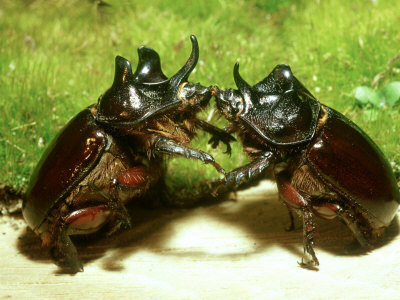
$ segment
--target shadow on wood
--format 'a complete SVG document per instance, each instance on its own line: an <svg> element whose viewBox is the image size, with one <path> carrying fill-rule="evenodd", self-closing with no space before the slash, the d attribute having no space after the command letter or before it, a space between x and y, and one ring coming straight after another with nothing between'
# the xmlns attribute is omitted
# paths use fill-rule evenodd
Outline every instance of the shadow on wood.
<svg viewBox="0 0 400 300"><path fill-rule="evenodd" d="M222 261L245 258L257 254L269 255L268 250L272 247L280 247L284 251L290 252L300 259L303 253L302 244L302 223L300 217L295 219L296 225L295 230L289 232L285 230L289 223L289 219L286 207L278 201L277 193L272 182L234 194L230 194L228 199L211 200L199 203L191 209L151 208L135 205L130 205L128 209L132 219L132 228L110 237L105 237L101 232L88 236L78 236L72 237L84 264L98 259L103 269L109 271L120 271L125 269L125 261L136 253L144 251L165 256L173 256L178 258L205 261L209 260ZM369 250L359 247L348 228L337 219L328 221L315 217L317 229L315 233L316 255L323 251L342 256L357 256L366 254ZM51 263L48 253L41 250L39 238L30 230L25 230L19 238L17 246L19 252L34 261ZM395 218L381 242L377 247L381 247L391 242L399 234L399 220ZM294 260L293 267L297 265Z"/></svg>

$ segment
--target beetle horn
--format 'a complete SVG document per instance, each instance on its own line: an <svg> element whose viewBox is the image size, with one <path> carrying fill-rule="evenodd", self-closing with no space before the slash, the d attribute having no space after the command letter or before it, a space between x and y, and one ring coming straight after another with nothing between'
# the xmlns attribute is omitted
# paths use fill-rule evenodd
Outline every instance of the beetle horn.
<svg viewBox="0 0 400 300"><path fill-rule="evenodd" d="M112 87L117 87L121 85L126 83L128 81L132 80L132 71L130 62L124 58L118 55L115 59L115 74L114 81Z"/></svg>
<svg viewBox="0 0 400 300"><path fill-rule="evenodd" d="M157 52L151 48L146 47L142 45L138 50L139 62L136 70L133 76L134 80L138 82L145 83L155 83L164 81L168 79L162 71L161 67L160 58Z"/></svg>
<svg viewBox="0 0 400 300"><path fill-rule="evenodd" d="M192 49L191 54L189 58L185 64L175 75L170 78L171 85L174 86L179 86L183 81L187 81L190 74L192 72L196 65L199 57L199 48L198 44L197 39L194 35L191 35Z"/></svg>
<svg viewBox="0 0 400 300"><path fill-rule="evenodd" d="M243 79L239 73L239 63L237 62L234 67L234 72L233 70L234 75L234 79L237 86L239 90L246 100L248 98L245 96L250 96L250 94L251 86Z"/></svg>

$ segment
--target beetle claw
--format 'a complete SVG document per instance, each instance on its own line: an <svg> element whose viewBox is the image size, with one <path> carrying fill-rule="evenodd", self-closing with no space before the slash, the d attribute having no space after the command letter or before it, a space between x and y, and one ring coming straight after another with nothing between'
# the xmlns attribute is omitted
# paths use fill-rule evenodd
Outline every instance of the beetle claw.
<svg viewBox="0 0 400 300"><path fill-rule="evenodd" d="M110 236L120 231L128 230L128 229L132 228L132 225L129 217L117 216L116 217L112 222L110 228L110 230L105 234L108 236Z"/></svg>
<svg viewBox="0 0 400 300"><path fill-rule="evenodd" d="M208 144L210 144L213 149L217 148L220 142L223 142L226 146L226 150L224 153L229 155L230 157L231 153L231 147L230 143L232 140L221 139L219 136L214 136L216 135L212 136L208 142Z"/></svg>
<svg viewBox="0 0 400 300"><path fill-rule="evenodd" d="M308 261L308 259L304 259L304 257L303 256L301 262L298 262L299 266L306 269L317 271L319 270L318 265L319 267L319 262L317 261L312 260Z"/></svg>
<svg viewBox="0 0 400 300"><path fill-rule="evenodd" d="M306 247L303 256L300 263L299 261L298 263L302 268L306 268L312 270L318 270L319 262L311 245L308 246L310 247Z"/></svg>

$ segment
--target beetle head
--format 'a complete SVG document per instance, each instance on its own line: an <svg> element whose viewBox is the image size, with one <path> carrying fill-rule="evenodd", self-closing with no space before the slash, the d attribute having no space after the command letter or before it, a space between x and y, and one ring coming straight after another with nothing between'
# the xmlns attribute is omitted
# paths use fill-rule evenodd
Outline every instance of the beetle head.
<svg viewBox="0 0 400 300"><path fill-rule="evenodd" d="M211 97L211 92L210 88L203 86L197 83L186 82L182 84L180 89L178 93L178 96L181 100L184 108L193 109L197 110L197 108L203 108L208 105L209 101Z"/></svg>
<svg viewBox="0 0 400 300"><path fill-rule="evenodd" d="M96 118L97 122L113 128L131 128L137 126L150 119L159 115L175 111L179 106L204 105L208 102L211 96L211 92L198 84L193 84L187 82L189 76L198 61L199 51L197 40L194 36L191 36L192 46L192 51L190 56L185 64L176 74L169 78L165 76L161 69L160 58L158 54L155 50L143 46L138 49L139 62L135 73L133 73L129 61L119 56L116 57L115 64L115 75L113 84L98 101Z"/></svg>
<svg viewBox="0 0 400 300"><path fill-rule="evenodd" d="M244 106L243 99L239 91L232 89L228 89L226 90L218 90L216 94L216 102L218 110L224 115L227 120L232 121L236 120L238 115L242 112Z"/></svg>
<svg viewBox="0 0 400 300"><path fill-rule="evenodd" d="M320 104L311 94L296 78L288 65L278 65L274 69L268 76L254 86L250 86L239 74L239 66L237 63L234 68L234 77L238 90L234 90L230 89L218 92L216 97L217 107L225 116L229 120L239 122L250 128L268 142L277 145L292 145L302 143L308 141L313 137L316 127L320 108Z"/></svg>

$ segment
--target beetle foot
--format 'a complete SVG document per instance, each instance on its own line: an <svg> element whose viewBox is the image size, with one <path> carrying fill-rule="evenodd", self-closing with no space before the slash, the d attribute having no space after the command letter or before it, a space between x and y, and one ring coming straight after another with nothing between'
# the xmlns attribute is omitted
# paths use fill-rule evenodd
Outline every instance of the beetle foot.
<svg viewBox="0 0 400 300"><path fill-rule="evenodd" d="M218 163L214 162L213 165L216 170L221 174L225 175L226 173L226 172Z"/></svg>
<svg viewBox="0 0 400 300"><path fill-rule="evenodd" d="M188 149L184 152L184 156L187 158L193 158L201 160L204 163L213 165L216 170L220 173L224 175L226 174L226 171L216 162L215 161L213 157L209 154L200 150L193 149L189 148L186 148Z"/></svg>
<svg viewBox="0 0 400 300"><path fill-rule="evenodd" d="M315 255L314 256L314 257L308 253L305 253L302 258L300 263L299 261L298 263L300 267L308 269L317 271L319 270L318 265L319 267L319 262Z"/></svg>
<svg viewBox="0 0 400 300"><path fill-rule="evenodd" d="M205 131L211 134L212 134L212 136L207 144L211 144L214 149L218 146L220 142L224 143L226 145L227 149L225 153L229 155L231 154L231 148L230 143L236 141L236 139L230 134L229 129L225 128L226 129L221 129L202 120L197 119L197 126L201 128Z"/></svg>
<svg viewBox="0 0 400 300"><path fill-rule="evenodd" d="M130 229L132 227L131 223L130 218L118 217L111 222L109 231L105 234L108 236L110 236L120 231L122 231Z"/></svg>
<svg viewBox="0 0 400 300"><path fill-rule="evenodd" d="M311 240L304 245L304 253L300 263L298 262L301 267L313 270L318 270L319 263L318 259L315 254L315 252L313 248L313 243Z"/></svg>
<svg viewBox="0 0 400 300"><path fill-rule="evenodd" d="M204 163L213 165L216 170L220 173L225 175L225 171L219 164L215 162L214 158L209 154L203 151L195 149L190 148L178 143L175 141L168 138L164 136L156 136L152 141L154 149L159 152L169 154L181 156L190 159L196 159L200 160Z"/></svg>
<svg viewBox="0 0 400 300"><path fill-rule="evenodd" d="M83 264L81 260L78 255L77 250L69 237L66 233L62 233L58 239L50 250L50 253L56 264L62 268L65 271L69 273L75 273L84 271Z"/></svg>
<svg viewBox="0 0 400 300"><path fill-rule="evenodd" d="M220 142L224 143L226 146L227 147L225 152L224 153L229 155L229 156L231 155L231 151L232 149L230 143L233 140L222 138L221 136L213 135L208 142L208 144L210 144L213 149L217 148Z"/></svg>
<svg viewBox="0 0 400 300"><path fill-rule="evenodd" d="M313 216L311 210L307 206L303 206L301 211L303 215L303 240L304 254L301 261L300 265L305 268L314 269L320 264L315 254L314 248L313 233L315 230L315 228L313 220Z"/></svg>
<svg viewBox="0 0 400 300"><path fill-rule="evenodd" d="M237 186L243 181L247 180L251 180L257 176L262 175L264 171L268 168L270 164L274 161L275 157L271 152L265 152L259 157L246 165L235 169L228 173L222 181L226 184L233 182Z"/></svg>

